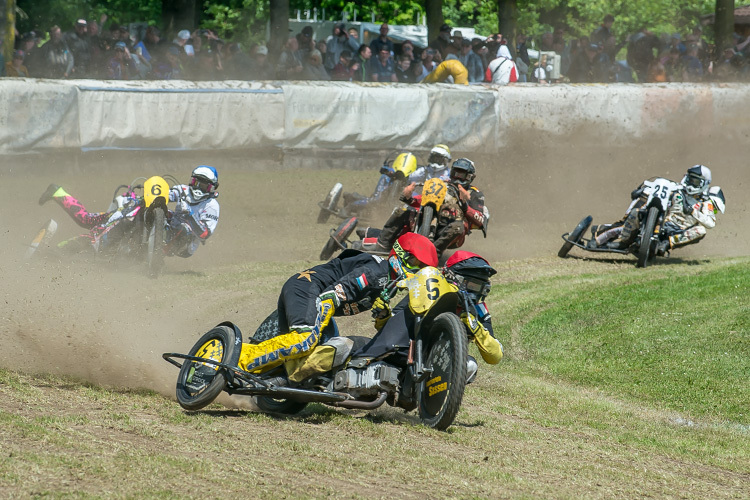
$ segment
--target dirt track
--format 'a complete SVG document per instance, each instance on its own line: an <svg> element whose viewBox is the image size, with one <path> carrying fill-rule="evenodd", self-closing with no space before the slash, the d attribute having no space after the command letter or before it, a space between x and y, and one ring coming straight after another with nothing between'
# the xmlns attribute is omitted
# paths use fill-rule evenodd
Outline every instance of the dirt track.
<svg viewBox="0 0 750 500"><path fill-rule="evenodd" d="M211 270L251 262L280 262L307 261L314 264L332 225L316 225L317 203L335 181L343 181L345 189L369 194L377 179L377 167L388 152L298 155L253 158L248 155L205 153L127 153L6 158L0 176L4 188L2 209L3 295L0 336L8 356L0 360L0 367L71 374L104 384L148 387L170 394L173 381L163 378L168 371L158 356L165 346L184 343L211 319L212 311L201 307L205 300L172 285L194 275L196 279L210 279ZM536 138L519 139L502 157L473 157L478 167L477 185L484 191L492 216L487 240L478 232L469 237L465 249L476 251L494 262L549 256L553 266L562 233L570 230L584 215L593 214L595 223L618 219L629 202L629 192L643 179L657 174L679 180L687 167L700 162L713 168L714 184L723 186L729 209L702 244L679 251L678 258L745 255L748 247L747 223L750 176L744 149L716 138L689 145L675 138L618 149L584 143L576 137L552 142ZM189 260L170 258L164 276L157 282L68 259L26 263L20 259L26 245L43 222L52 216L60 223L56 241L80 233L74 224L53 202L39 208L37 198L50 182L58 183L82 200L93 211L107 208L114 187L140 175L171 174L186 182L193 166L203 163L215 165L220 173L221 219L215 236ZM247 318L256 316L276 302L273 292L257 306L248 303ZM220 303L223 297L212 297L207 303ZM454 151L454 157L470 154Z"/></svg>

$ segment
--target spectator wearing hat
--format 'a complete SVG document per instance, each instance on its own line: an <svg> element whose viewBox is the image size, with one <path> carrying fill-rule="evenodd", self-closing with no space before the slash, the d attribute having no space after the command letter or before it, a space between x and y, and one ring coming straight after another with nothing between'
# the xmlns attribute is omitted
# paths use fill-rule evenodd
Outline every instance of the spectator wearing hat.
<svg viewBox="0 0 750 500"><path fill-rule="evenodd" d="M574 83L588 83L607 82L609 79L610 64L606 54L604 54L599 45L593 43L589 43L584 46L582 51L578 52L571 64L569 75L570 81Z"/></svg>
<svg viewBox="0 0 750 500"><path fill-rule="evenodd" d="M500 85L505 85L509 83L513 83L518 81L518 71L507 46L503 44L498 47L497 57L489 64L485 73L485 81Z"/></svg>
<svg viewBox="0 0 750 500"><path fill-rule="evenodd" d="M274 73L273 69L268 62L268 48L264 45L257 45L252 51L250 71L250 80L272 80L274 77Z"/></svg>
<svg viewBox="0 0 750 500"><path fill-rule="evenodd" d="M157 79L168 80L177 80L184 79L185 71L184 71L181 59L181 48L175 45L171 45L166 49L164 59L158 61L154 71L154 73Z"/></svg>
<svg viewBox="0 0 750 500"><path fill-rule="evenodd" d="M84 19L79 19L75 22L73 31L64 32L63 37L73 56L74 60L73 76L77 78L87 78L89 75L89 70L91 59L91 52L90 43L87 32L87 21Z"/></svg>
<svg viewBox="0 0 750 500"><path fill-rule="evenodd" d="M341 53L346 50L351 54L356 53L360 45L357 39L350 37L346 29L344 24L339 24L334 27L333 35L328 40L326 44L327 47L324 59L324 65L328 70L332 72L334 68L340 61Z"/></svg>
<svg viewBox="0 0 750 500"><path fill-rule="evenodd" d="M178 48L179 50L180 57L194 55L193 47L188 43L191 36L189 30L184 29L178 32L176 37L172 40L172 45Z"/></svg>
<svg viewBox="0 0 750 500"><path fill-rule="evenodd" d="M114 44L112 55L108 63L107 70L107 78L113 80L129 80L135 71L131 59L129 51L125 42L119 41Z"/></svg>
<svg viewBox="0 0 750 500"><path fill-rule="evenodd" d="M55 25L49 29L50 38L40 49L40 76L48 78L70 78L74 64L74 59L64 39L60 27Z"/></svg>
<svg viewBox="0 0 750 500"><path fill-rule="evenodd" d="M465 66L469 73L469 83L481 83L484 79L484 70L481 59L477 54L473 52L471 40L467 39L462 39L462 46L460 55L458 57L459 61Z"/></svg>
<svg viewBox="0 0 750 500"><path fill-rule="evenodd" d="M429 43L428 47L437 50L434 58L436 62L442 61L447 54L447 47L452 44L451 35L452 28L447 24L444 24L440 27L438 35L434 40Z"/></svg>
<svg viewBox="0 0 750 500"><path fill-rule="evenodd" d="M309 53L313 50L315 50L315 42L313 37L314 33L312 26L305 26L302 30L297 36L298 46L298 56L300 61L305 61Z"/></svg>
<svg viewBox="0 0 750 500"><path fill-rule="evenodd" d="M12 56L12 60L5 64L5 76L10 77L24 77L28 78L30 76L28 70L24 64L24 59L25 53L21 50L15 50Z"/></svg>
<svg viewBox="0 0 750 500"><path fill-rule="evenodd" d="M380 27L379 32L379 36L371 41L370 46L373 55L377 56L381 53L381 49L385 47L389 54L389 57L393 55L394 51L394 46L392 41L388 37L389 27L387 23L383 23Z"/></svg>

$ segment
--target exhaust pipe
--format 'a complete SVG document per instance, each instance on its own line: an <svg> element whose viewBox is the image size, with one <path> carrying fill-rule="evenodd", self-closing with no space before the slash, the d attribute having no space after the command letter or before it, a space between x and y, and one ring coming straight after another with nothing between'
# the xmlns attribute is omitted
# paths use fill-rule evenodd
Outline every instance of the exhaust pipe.
<svg viewBox="0 0 750 500"><path fill-rule="evenodd" d="M364 409L368 410L378 408L384 403L387 398L387 392L381 392L376 399L370 402L364 401L353 400L330 403L328 405L349 409Z"/></svg>

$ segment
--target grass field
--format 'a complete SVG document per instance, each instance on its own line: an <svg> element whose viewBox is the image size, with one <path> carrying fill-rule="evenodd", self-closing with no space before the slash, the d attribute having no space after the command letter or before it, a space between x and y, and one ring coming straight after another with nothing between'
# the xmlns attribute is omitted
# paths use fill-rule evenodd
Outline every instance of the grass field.
<svg viewBox="0 0 750 500"><path fill-rule="evenodd" d="M131 389L97 385L66 377L0 370L0 497L105 498L623 498L750 498L750 274L750 258L673 262L638 270L629 262L541 259L500 263L490 302L495 328L507 352L498 366L481 365L478 380L468 387L457 421L446 433L419 426L417 416L385 407L372 412L340 410L314 404L295 417L270 416L239 408L241 401L225 399L202 412L186 413L158 387ZM222 290L221 300L215 303L217 319L241 308L251 290L260 295L272 295L276 282L306 263L256 264L223 268L208 280L188 273L171 276L172 285L203 297ZM367 331L367 317L341 323L351 331ZM170 297L161 297L158 307L170 308Z"/></svg>

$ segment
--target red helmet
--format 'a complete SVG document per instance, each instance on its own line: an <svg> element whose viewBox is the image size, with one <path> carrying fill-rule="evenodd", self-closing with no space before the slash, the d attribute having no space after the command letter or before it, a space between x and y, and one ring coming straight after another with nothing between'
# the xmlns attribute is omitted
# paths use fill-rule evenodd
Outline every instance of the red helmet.
<svg viewBox="0 0 750 500"><path fill-rule="evenodd" d="M391 270L391 279L403 279L412 276L420 269L427 266L436 267L438 263L437 251L433 243L427 238L421 235L409 232L399 237L393 247L388 259Z"/></svg>
<svg viewBox="0 0 750 500"><path fill-rule="evenodd" d="M490 277L496 274L496 270L491 266L487 260L477 254L466 251L456 251L448 260L442 272L446 278L461 288L465 289L476 302L482 302L491 291Z"/></svg>

